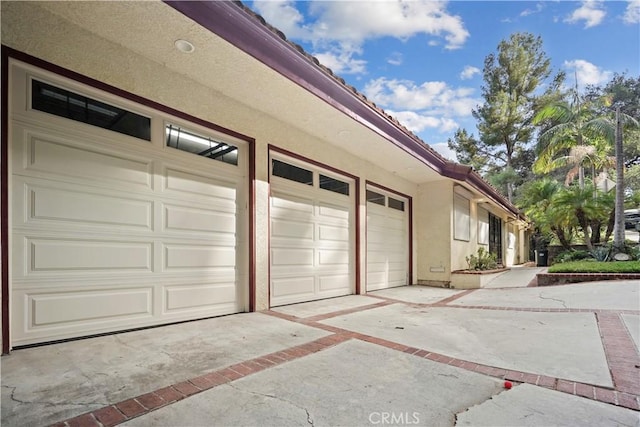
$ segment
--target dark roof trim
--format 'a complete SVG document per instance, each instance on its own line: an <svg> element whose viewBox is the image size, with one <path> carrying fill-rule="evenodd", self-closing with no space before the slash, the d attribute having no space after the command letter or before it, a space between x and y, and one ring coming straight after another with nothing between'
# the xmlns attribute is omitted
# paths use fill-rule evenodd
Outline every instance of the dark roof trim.
<svg viewBox="0 0 640 427"><path fill-rule="evenodd" d="M469 167L447 160L362 95L305 52L302 48L287 41L285 35L269 26L262 19L238 2L220 1L195 1L165 0L165 3L238 48L320 98L335 108L383 137L406 152L417 158L443 176L462 181L466 181L515 215L519 213L518 209L506 200L496 189L491 186Z"/></svg>

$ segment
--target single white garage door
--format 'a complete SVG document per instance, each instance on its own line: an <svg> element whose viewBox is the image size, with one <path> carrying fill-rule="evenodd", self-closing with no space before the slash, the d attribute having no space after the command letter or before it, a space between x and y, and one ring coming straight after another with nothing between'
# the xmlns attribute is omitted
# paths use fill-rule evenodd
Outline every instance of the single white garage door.
<svg viewBox="0 0 640 427"><path fill-rule="evenodd" d="M392 287L403 286L409 284L409 259L408 252L409 248L408 231L408 205L407 200L396 195L392 195L374 187L367 187L367 275L366 282L368 291L383 289Z"/></svg>
<svg viewBox="0 0 640 427"><path fill-rule="evenodd" d="M276 306L351 294L354 292L354 249L355 223L354 219L355 193L353 180L290 159L272 158L271 163L270 238L270 292L271 306Z"/></svg>
<svg viewBox="0 0 640 427"><path fill-rule="evenodd" d="M246 157L243 143L110 96L36 70L11 65L13 94L10 126L11 192L11 341L14 346L240 312L245 310L247 279L246 219L240 206L246 206Z"/></svg>

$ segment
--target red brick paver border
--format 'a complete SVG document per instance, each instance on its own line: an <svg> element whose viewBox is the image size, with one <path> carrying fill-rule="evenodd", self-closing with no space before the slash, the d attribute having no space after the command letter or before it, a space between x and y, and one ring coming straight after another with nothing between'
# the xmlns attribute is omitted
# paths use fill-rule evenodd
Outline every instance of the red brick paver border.
<svg viewBox="0 0 640 427"><path fill-rule="evenodd" d="M633 310L613 310L503 307L479 306L447 306L453 301L476 290L472 288L432 304L417 304L381 297L382 302L305 318L301 318L268 310L265 314L329 331L331 335L300 345L248 360L175 384L54 424L61 427L111 427L201 392L264 370L326 349L351 339L357 339L414 356L449 365L477 373L518 383L527 383L635 410L640 410L640 358L619 313L639 314ZM509 370L451 357L446 355L323 324L319 321L342 315L378 308L396 303L420 307L449 307L453 308L542 312L588 312L596 314L605 352L614 383L615 389L590 385L573 381L525 372Z"/></svg>
<svg viewBox="0 0 640 427"><path fill-rule="evenodd" d="M634 394L640 396L640 357L633 341L624 323L619 314L611 313L598 313L596 314L606 356L616 390Z"/></svg>

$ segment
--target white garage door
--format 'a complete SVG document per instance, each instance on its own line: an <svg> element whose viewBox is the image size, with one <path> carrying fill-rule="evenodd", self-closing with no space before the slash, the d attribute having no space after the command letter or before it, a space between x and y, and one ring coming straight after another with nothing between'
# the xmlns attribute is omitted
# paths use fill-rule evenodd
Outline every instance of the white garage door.
<svg viewBox="0 0 640 427"><path fill-rule="evenodd" d="M409 246L408 235L408 205L407 200L396 195L391 195L374 187L367 189L367 290L370 291L405 285L409 284L408 269L409 258L408 253Z"/></svg>
<svg viewBox="0 0 640 427"><path fill-rule="evenodd" d="M355 193L353 180L289 159L273 158L271 162L270 249L271 305L275 306L351 294L354 290L354 248L355 224L354 217Z"/></svg>
<svg viewBox="0 0 640 427"><path fill-rule="evenodd" d="M246 206L246 165L244 143L188 123L181 123L117 98L14 64L11 75L13 91L10 137L11 179L11 326L13 346L233 313L245 310L247 279L247 248L238 244L247 241L246 222L241 206Z"/></svg>

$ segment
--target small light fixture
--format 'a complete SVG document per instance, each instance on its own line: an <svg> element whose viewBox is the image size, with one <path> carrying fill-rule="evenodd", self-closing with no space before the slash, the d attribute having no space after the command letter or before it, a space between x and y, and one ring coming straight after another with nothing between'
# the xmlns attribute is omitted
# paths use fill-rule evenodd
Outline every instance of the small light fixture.
<svg viewBox="0 0 640 427"><path fill-rule="evenodd" d="M184 53L191 53L195 51L195 46L190 42L186 40L182 39L179 39L174 42L175 47L180 51Z"/></svg>

